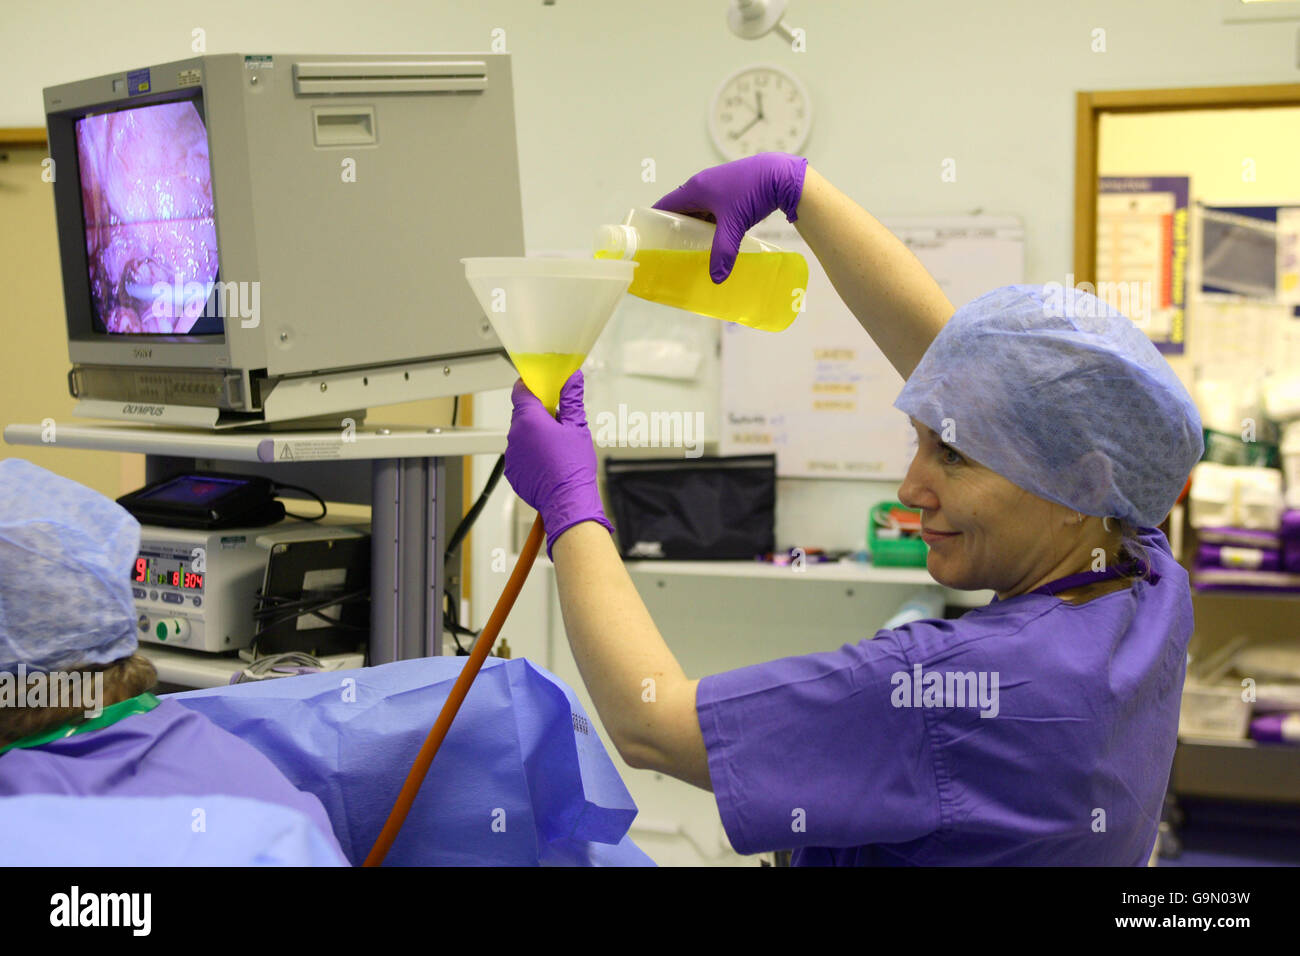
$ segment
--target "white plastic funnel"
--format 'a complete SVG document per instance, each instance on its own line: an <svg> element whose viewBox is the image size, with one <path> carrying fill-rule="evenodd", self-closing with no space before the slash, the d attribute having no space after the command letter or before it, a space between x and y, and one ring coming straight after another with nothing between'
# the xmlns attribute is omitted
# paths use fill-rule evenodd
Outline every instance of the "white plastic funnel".
<svg viewBox="0 0 1300 956"><path fill-rule="evenodd" d="M553 412L557 409L560 387L580 367L630 285L637 265L633 260L487 257L462 259L468 283L526 385Z"/></svg>

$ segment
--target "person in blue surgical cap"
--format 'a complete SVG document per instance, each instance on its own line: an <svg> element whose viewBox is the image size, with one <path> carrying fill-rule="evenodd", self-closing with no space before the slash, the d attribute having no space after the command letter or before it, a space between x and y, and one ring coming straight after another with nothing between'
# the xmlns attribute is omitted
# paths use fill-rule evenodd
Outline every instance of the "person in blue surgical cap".
<svg viewBox="0 0 1300 956"><path fill-rule="evenodd" d="M921 512L930 574L948 588L994 590L995 600L954 620L923 620L880 631L859 643L695 679L686 676L660 635L620 562L597 491L595 457L583 409L581 372L565 383L556 420L518 383L504 471L514 488L544 519L570 645L606 730L629 765L666 773L713 792L729 839L740 854L792 849L794 865L1018 864L1143 865L1151 855L1172 762L1192 614L1188 578L1159 529L1203 450L1199 414L1175 373L1131 321L1090 294L1056 285L997 288L956 310L907 247L797 156L769 152L703 171L656 205L717 222L710 269L715 283L726 280L745 232L779 208L796 225L845 302L906 382L894 406L908 415L919 442L898 496ZM656 682L654 703L642 697L647 677Z"/></svg>
<svg viewBox="0 0 1300 956"><path fill-rule="evenodd" d="M192 796L192 810L170 816L177 831L159 861L204 865L235 860L318 863L325 859L347 864L319 798L296 789L262 753L201 715L172 700L160 701L147 692L157 681L153 666L137 653L136 618L129 578L139 548L140 526L123 508L96 492L21 459L0 460L0 798L33 796L144 798ZM244 854L230 844L258 833L274 835L277 847L248 847ZM285 839L287 827L309 824L319 831L308 838ZM194 810L204 810L206 797L214 826L197 831ZM126 801L106 806L96 819L106 820L110 810L144 805ZM57 863L77 863L73 848L61 847ZM27 800L24 819L42 819L39 806ZM294 847L303 848L300 860L286 855ZM260 806L267 810L267 820L253 819ZM266 804L288 807L288 815ZM244 813L246 827L233 824ZM139 851L129 858L145 862Z"/></svg>

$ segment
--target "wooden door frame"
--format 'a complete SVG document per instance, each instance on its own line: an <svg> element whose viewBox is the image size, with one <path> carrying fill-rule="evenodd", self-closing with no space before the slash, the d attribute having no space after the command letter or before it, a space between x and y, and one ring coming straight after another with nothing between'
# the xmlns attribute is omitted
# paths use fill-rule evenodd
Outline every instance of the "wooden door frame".
<svg viewBox="0 0 1300 956"><path fill-rule="evenodd" d="M1099 174L1099 126L1101 113L1134 113L1221 109L1300 106L1300 84L1278 84L1218 87L1122 90L1077 92L1076 97L1076 153L1073 272L1075 282L1096 282L1096 235Z"/></svg>
<svg viewBox="0 0 1300 956"><path fill-rule="evenodd" d="M0 147L45 147L47 143L46 131L44 127L17 127L15 128L0 128Z"/></svg>

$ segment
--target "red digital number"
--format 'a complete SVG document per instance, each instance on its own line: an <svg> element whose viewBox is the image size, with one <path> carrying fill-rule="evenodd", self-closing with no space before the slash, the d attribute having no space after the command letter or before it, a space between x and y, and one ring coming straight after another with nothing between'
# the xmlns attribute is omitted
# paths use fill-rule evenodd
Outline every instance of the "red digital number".
<svg viewBox="0 0 1300 956"><path fill-rule="evenodd" d="M175 587L180 585L180 570L171 573L171 586Z"/></svg>
<svg viewBox="0 0 1300 956"><path fill-rule="evenodd" d="M194 582L194 587L202 589L203 584L203 578L201 574L192 575Z"/></svg>
<svg viewBox="0 0 1300 956"><path fill-rule="evenodd" d="M135 582L142 583L146 582L147 566L147 560L143 557L138 557L135 563Z"/></svg>

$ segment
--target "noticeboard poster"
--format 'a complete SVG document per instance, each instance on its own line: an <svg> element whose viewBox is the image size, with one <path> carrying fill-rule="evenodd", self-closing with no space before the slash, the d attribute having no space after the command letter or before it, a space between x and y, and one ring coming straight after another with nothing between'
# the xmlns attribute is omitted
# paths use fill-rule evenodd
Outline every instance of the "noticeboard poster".
<svg viewBox="0 0 1300 956"><path fill-rule="evenodd" d="M1179 355L1185 350L1190 176L1124 176L1100 178L1097 215L1097 295L1127 316L1148 335L1162 353Z"/></svg>

